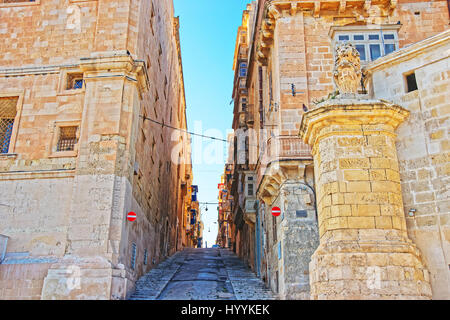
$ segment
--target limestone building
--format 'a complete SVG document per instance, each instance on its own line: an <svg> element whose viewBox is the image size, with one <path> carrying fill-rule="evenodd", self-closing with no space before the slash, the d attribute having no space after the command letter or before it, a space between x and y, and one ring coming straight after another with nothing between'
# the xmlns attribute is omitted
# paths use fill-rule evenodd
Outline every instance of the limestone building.
<svg viewBox="0 0 450 320"><path fill-rule="evenodd" d="M243 14L242 26L238 30L234 62L235 74L233 96L235 104L233 126L235 130L234 157L227 166L233 169L229 191L233 195L232 214L235 231L235 249L281 298L288 299L384 298L449 299L448 184L448 42L449 11L446 1L265 1L252 1ZM360 83L350 85L338 79L347 77L348 70L337 72L337 47L346 43L352 44L364 71ZM327 120L319 117L319 110L344 108L343 114L352 115L343 107L347 104L356 106L355 116L361 119L355 122L354 118L335 115ZM373 137L350 126L382 126L385 121L387 136ZM336 90L340 82L343 89L358 86L353 100L345 102ZM364 108L369 106L386 110L367 118L368 123L360 123ZM348 252L336 251L334 245L344 250L343 241L349 241ZM271 213L273 207L281 208L281 215L275 218ZM343 65L352 65L343 57ZM339 159L345 153L349 159ZM378 253L372 256L367 250ZM363 246L360 252L355 246Z"/></svg>
<svg viewBox="0 0 450 320"><path fill-rule="evenodd" d="M185 229L191 201L187 194L192 182L192 169L190 163L190 140L157 123L186 129L186 111L178 29L179 23L174 14L172 1L41 0L29 1L0 1L0 157L0 259L0 299L124 299L132 293L136 279L169 255L189 244ZM127 213L133 211L138 215L135 222L127 222Z"/></svg>

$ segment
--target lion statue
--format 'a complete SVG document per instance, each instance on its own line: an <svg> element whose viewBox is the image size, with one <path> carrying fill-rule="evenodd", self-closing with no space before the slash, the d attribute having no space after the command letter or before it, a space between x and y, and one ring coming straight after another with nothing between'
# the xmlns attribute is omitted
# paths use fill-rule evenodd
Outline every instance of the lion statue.
<svg viewBox="0 0 450 320"><path fill-rule="evenodd" d="M333 74L335 83L337 87L340 94L358 94L358 89L361 84L361 79L362 75L361 71L360 56L358 50L351 44L349 43L339 44L336 50L335 62L335 66Z"/></svg>

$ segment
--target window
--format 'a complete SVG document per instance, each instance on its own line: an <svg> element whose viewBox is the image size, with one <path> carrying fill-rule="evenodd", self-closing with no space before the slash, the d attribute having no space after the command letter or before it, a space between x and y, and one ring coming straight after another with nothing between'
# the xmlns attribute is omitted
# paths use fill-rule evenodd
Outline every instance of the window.
<svg viewBox="0 0 450 320"><path fill-rule="evenodd" d="M253 183L249 183L248 186L248 196L253 196L254 194L254 185Z"/></svg>
<svg viewBox="0 0 450 320"><path fill-rule="evenodd" d="M277 242L277 224L276 217L274 216L272 216L272 226L273 238L273 242Z"/></svg>
<svg viewBox="0 0 450 320"><path fill-rule="evenodd" d="M9 153L10 144L13 131L15 118L17 113L17 105L18 97L12 98L0 98L0 154L5 154Z"/></svg>
<svg viewBox="0 0 450 320"><path fill-rule="evenodd" d="M59 136L57 146L57 152L66 151L74 151L75 145L77 144L78 140L77 135L78 127L76 126L67 126L65 127L60 127Z"/></svg>
<svg viewBox="0 0 450 320"><path fill-rule="evenodd" d="M83 74L81 73L68 73L67 76L67 84L66 86L67 90L83 89Z"/></svg>
<svg viewBox="0 0 450 320"><path fill-rule="evenodd" d="M364 31L352 29L347 31L337 31L335 37L334 36L336 44L344 42L349 42L353 44L359 53L362 62L367 62L375 60L382 56L386 55L393 52L398 49L398 42L397 31L393 30L364 30Z"/></svg>
<svg viewBox="0 0 450 320"><path fill-rule="evenodd" d="M262 67L259 67L258 69L259 83L259 109L261 128L264 124L264 114L263 95L263 71Z"/></svg>
<svg viewBox="0 0 450 320"><path fill-rule="evenodd" d="M134 270L135 270L136 261L137 251L137 245L134 243L132 243L131 261L131 269Z"/></svg>
<svg viewBox="0 0 450 320"><path fill-rule="evenodd" d="M239 69L239 76L242 77L246 77L247 75L247 63L241 63Z"/></svg>
<svg viewBox="0 0 450 320"><path fill-rule="evenodd" d="M277 245L278 249L278 260L281 260L282 256L281 246L281 242L278 242L278 247Z"/></svg>
<svg viewBox="0 0 450 320"><path fill-rule="evenodd" d="M241 99L241 110L242 112L246 112L247 110L247 98L243 97Z"/></svg>
<svg viewBox="0 0 450 320"><path fill-rule="evenodd" d="M406 75L405 74L406 86L406 92L408 93L414 91L418 89L417 83L415 75L415 72L413 72Z"/></svg>
<svg viewBox="0 0 450 320"><path fill-rule="evenodd" d="M148 251L149 250L145 249L144 254L144 262L143 260L144 265L147 265L148 261Z"/></svg>

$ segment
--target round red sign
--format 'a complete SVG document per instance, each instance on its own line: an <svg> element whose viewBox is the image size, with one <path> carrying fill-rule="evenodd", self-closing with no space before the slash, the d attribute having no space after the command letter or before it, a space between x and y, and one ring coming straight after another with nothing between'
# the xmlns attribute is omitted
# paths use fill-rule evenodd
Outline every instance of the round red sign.
<svg viewBox="0 0 450 320"><path fill-rule="evenodd" d="M278 216L281 214L281 209L278 207L273 207L272 210L272 215L277 217Z"/></svg>
<svg viewBox="0 0 450 320"><path fill-rule="evenodd" d="M132 222L136 220L137 216L136 213L132 212L129 212L127 216L128 221Z"/></svg>

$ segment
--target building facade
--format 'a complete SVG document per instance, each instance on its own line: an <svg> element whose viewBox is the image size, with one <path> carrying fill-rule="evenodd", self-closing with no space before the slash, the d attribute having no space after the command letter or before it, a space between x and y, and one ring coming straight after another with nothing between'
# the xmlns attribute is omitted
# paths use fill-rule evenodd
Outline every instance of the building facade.
<svg viewBox="0 0 450 320"><path fill-rule="evenodd" d="M132 293L135 281L165 257L189 245L184 227L191 201L187 194L192 182L189 139L182 135L174 136L173 131L158 122L186 129L185 97L177 19L173 19L173 1L37 0L33 1L0 1L0 31L3 40L0 49L0 232L7 241L0 266L0 299L124 299ZM138 218L133 223L127 220L128 212L135 212Z"/></svg>
<svg viewBox="0 0 450 320"><path fill-rule="evenodd" d="M282 299L359 298L404 297L450 299L448 260L448 193L446 186L448 157L446 125L448 118L446 95L449 84L447 55L449 11L446 1L358 1L273 1L253 1L243 13L242 25L238 31L234 63L235 76L233 93L235 142L231 145L234 155L226 167L232 169L231 183L227 190L233 196L232 209L235 249ZM322 161L333 154L332 149L322 155L306 137L298 135L305 114L338 97L336 89L336 48L343 43L352 43L365 73L357 93L369 95L373 99L387 99L412 113L408 120L400 124L395 150L391 150L393 162L399 161L398 175L400 180L391 181L396 203L383 202L385 195L377 195L369 180L348 180L354 191L350 192L348 207L339 192L326 189L323 175L336 182L345 180L334 161ZM365 240L377 243L376 248L384 246L369 234L382 234L375 221L389 229L393 223L401 230L398 236L405 250L415 252L414 245L421 253L414 253L417 269L406 270L408 262L386 262L377 274L384 287L372 292L360 283L352 283L357 289L344 290L346 282L341 279L351 273L343 267L337 267L334 274L328 273L334 262L321 269L311 258L320 256L326 242L339 241L327 231L344 229L343 234L356 232L368 234ZM424 281L423 287L404 282L404 286L417 293L398 292L388 286L388 270L398 273L397 281L407 281L413 273L415 281ZM347 224L328 227L328 217L340 217L340 210L350 209L354 205L357 224L349 226L348 210L342 214ZM397 212L398 217L388 219L377 217L376 206ZM405 91L403 83L414 83L411 74L415 74L418 90ZM364 214L375 224L360 225ZM328 296L323 293L334 285L337 294ZM275 217L271 213L273 207L281 208L281 216ZM366 252L352 252L361 259L369 259ZM359 147L349 144L346 153L357 152ZM372 265L354 266L367 273ZM369 199L378 196L383 203L370 203ZM421 140L411 135L419 127ZM375 156L367 154L356 158L366 157L364 162ZM383 149L379 146L370 151L379 153ZM359 196L364 198L361 203L354 202ZM317 277L326 277L327 281L318 281ZM404 219L404 229L398 227ZM421 153L413 151L420 146ZM254 196L247 191L253 188ZM359 193L368 190L367 196ZM431 283L431 293L426 283ZM395 178L396 172L388 172ZM414 246L405 245L412 241Z"/></svg>

